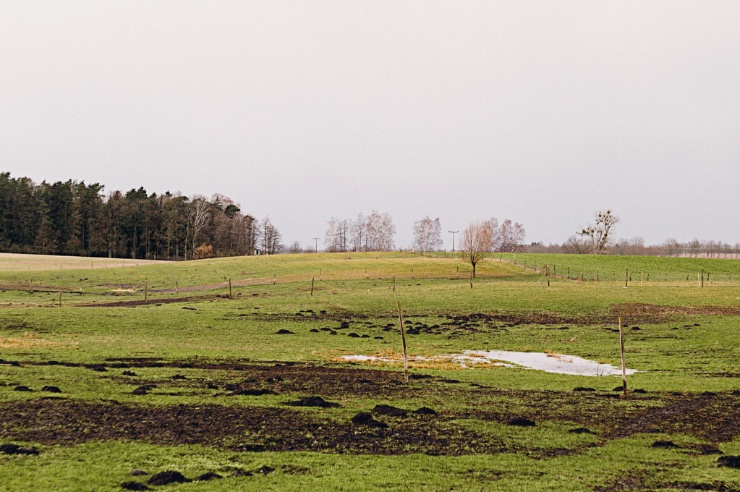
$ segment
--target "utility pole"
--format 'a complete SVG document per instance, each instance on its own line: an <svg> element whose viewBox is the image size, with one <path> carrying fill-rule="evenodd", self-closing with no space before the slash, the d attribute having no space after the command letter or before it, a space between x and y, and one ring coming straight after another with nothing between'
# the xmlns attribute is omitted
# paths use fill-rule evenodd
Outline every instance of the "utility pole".
<svg viewBox="0 0 740 492"><path fill-rule="evenodd" d="M316 237L312 239L316 240L315 241L315 252L318 253L318 241L320 239Z"/></svg>
<svg viewBox="0 0 740 492"><path fill-rule="evenodd" d="M447 232L452 234L452 249L453 255L455 252L455 234L459 233L459 230L455 231L449 231Z"/></svg>

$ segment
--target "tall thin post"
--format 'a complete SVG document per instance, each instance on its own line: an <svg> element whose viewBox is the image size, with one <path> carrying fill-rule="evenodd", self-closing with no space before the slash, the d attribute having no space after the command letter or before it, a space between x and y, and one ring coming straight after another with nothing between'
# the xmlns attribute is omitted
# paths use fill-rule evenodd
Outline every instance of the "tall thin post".
<svg viewBox="0 0 740 492"><path fill-rule="evenodd" d="M621 362L622 372L623 394L626 399L627 397L627 386L626 373L625 354L624 347L623 326L623 322L621 317L619 317L619 326L620 344Z"/></svg>
<svg viewBox="0 0 740 492"><path fill-rule="evenodd" d="M447 232L452 234L452 252L454 255L455 251L455 234L456 234L460 231L459 230L455 231L449 231Z"/></svg>
<svg viewBox="0 0 740 492"><path fill-rule="evenodd" d="M404 373L405 381L407 384L409 380L408 369L408 362L407 349L405 337L405 331L403 317L401 308L400 301L397 301L398 314L399 318L401 334L402 338L403 358L404 364Z"/></svg>
<svg viewBox="0 0 740 492"><path fill-rule="evenodd" d="M232 283L231 279L228 280L229 294L229 299L233 299L232 290Z"/></svg>
<svg viewBox="0 0 740 492"><path fill-rule="evenodd" d="M61 309L62 305L62 291L59 291L59 296L58 305Z"/></svg>
<svg viewBox="0 0 740 492"><path fill-rule="evenodd" d="M144 295L144 299L145 303L148 302L148 284L145 284Z"/></svg>
<svg viewBox="0 0 740 492"><path fill-rule="evenodd" d="M314 290L314 283L315 277L312 277L311 288L311 294L309 295L313 296Z"/></svg>

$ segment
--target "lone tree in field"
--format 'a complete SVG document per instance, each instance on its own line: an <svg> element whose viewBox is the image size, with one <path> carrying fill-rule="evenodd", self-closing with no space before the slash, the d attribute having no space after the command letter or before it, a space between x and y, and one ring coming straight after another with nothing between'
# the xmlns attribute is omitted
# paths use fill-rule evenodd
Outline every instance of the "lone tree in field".
<svg viewBox="0 0 740 492"><path fill-rule="evenodd" d="M597 211L595 214L595 224L589 225L576 234L580 236L590 238L593 248L597 254L604 254L611 238L611 234L613 227L617 224L619 220L609 209L605 211Z"/></svg>
<svg viewBox="0 0 740 492"><path fill-rule="evenodd" d="M479 222L468 225L462 234L460 249L462 258L469 262L472 267L472 277L475 278L476 274L476 265L493 251L494 247L494 231L490 222Z"/></svg>

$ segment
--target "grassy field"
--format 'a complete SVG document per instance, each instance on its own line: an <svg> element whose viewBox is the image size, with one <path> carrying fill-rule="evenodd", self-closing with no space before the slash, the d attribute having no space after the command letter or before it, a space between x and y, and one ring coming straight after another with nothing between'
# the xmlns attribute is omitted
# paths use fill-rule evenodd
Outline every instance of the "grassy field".
<svg viewBox="0 0 740 492"><path fill-rule="evenodd" d="M503 255L479 264L477 278L471 281L469 265L450 255L427 257L406 253L353 253L233 258L176 263L4 255L0 259L0 446L0 490L136 490L165 470L177 470L192 482L148 488L184 490L740 490L740 470L722 464L740 453L740 281L740 260L544 255ZM621 377L570 375L489 364L462 364L452 357L467 351L503 350L546 353L557 358L572 356L620 366L618 318L623 318L627 366L639 372L628 377L628 398L620 393ZM397 303L402 307L411 362L409 383L403 377ZM382 359L355 363L342 358L349 355L375 356Z"/></svg>

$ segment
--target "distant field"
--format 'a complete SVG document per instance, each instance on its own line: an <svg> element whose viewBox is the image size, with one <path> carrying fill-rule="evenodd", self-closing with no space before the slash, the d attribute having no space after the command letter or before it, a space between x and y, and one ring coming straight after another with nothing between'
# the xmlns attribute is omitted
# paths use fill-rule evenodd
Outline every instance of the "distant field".
<svg viewBox="0 0 740 492"><path fill-rule="evenodd" d="M471 283L468 264L451 255L427 257L408 253L318 254L202 260L193 262L141 262L134 268L102 268L132 264L124 260L7 256L0 259L0 447L0 490L121 490L148 482L158 472L175 469L194 481L178 485L176 490L605 490L740 490L740 475L719 458L740 455L740 282L740 260L546 255L499 255L482 263ZM618 318L623 318L627 367L639 371L628 377L629 398L622 397L620 376L579 376L454 358L468 351L542 352L566 365L573 356L620 367ZM398 302L401 306L411 362L409 383L404 380ZM377 357L364 362L343 360L346 354ZM711 275L702 288L697 278L702 269ZM543 264L558 271L544 276ZM624 288L624 269L632 278Z"/></svg>
<svg viewBox="0 0 740 492"><path fill-rule="evenodd" d="M97 258L70 256L35 255L4 253L0 253L0 272L19 271L46 271L51 270L111 268L149 265L162 262L147 260L117 259L105 258Z"/></svg>

